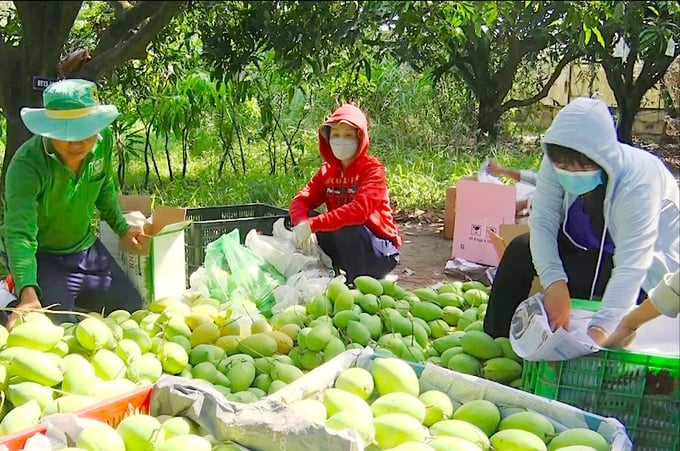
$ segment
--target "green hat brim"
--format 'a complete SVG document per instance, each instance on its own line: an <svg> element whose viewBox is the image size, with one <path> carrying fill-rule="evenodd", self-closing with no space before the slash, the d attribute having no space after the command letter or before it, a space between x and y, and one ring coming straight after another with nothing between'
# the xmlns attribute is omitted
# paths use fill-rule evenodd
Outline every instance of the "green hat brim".
<svg viewBox="0 0 680 451"><path fill-rule="evenodd" d="M56 119L48 117L44 108L23 108L21 111L21 118L28 130L33 134L63 141L78 141L86 139L99 133L114 122L120 114L115 105L99 105L94 112L86 116L74 119Z"/></svg>

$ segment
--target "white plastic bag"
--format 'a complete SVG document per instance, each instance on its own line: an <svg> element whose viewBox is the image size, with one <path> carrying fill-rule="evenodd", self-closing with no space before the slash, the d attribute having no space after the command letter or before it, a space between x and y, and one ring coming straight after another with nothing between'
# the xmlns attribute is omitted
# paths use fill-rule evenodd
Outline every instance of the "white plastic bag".
<svg viewBox="0 0 680 451"><path fill-rule="evenodd" d="M324 291L332 279L331 273L317 268L299 272L290 277L287 282L287 285L293 287L300 292L301 298L304 302L308 300Z"/></svg>
<svg viewBox="0 0 680 451"><path fill-rule="evenodd" d="M200 266L197 270L190 275L189 282L189 287L183 295L183 300L192 300L197 297L210 297L209 280L204 266Z"/></svg>
<svg viewBox="0 0 680 451"><path fill-rule="evenodd" d="M274 288L275 304L272 308L272 313L275 314L283 312L286 308L292 305L300 304L301 299L301 295L300 291L293 287L288 285L284 285Z"/></svg>
<svg viewBox="0 0 680 451"><path fill-rule="evenodd" d="M283 218L280 218L274 223L272 232L272 236L273 236L280 240L289 242L294 243L294 233L290 230L285 227L285 222Z"/></svg>
<svg viewBox="0 0 680 451"><path fill-rule="evenodd" d="M289 267L284 274L288 278L294 275L303 271L307 268L311 268L320 266L319 259L312 256L305 255L299 252L297 252L292 255Z"/></svg>
<svg viewBox="0 0 680 451"><path fill-rule="evenodd" d="M259 234L256 229L251 229L246 236L245 241L245 246L262 257L266 261L275 267L280 273L285 275L295 251L295 246L292 241L278 237Z"/></svg>
<svg viewBox="0 0 680 451"><path fill-rule="evenodd" d="M4 308L10 303L17 299L15 295L10 291L7 282L3 279L0 283L0 308Z"/></svg>
<svg viewBox="0 0 680 451"><path fill-rule="evenodd" d="M312 268L331 268L332 264L331 260L317 244L316 251L311 255L305 255L296 250L295 240L293 232L287 229L284 224L284 219L280 218L273 224L272 236L266 235L258 234L256 230L250 230L245 239L245 246L260 256L275 267L277 270L287 278L301 271Z"/></svg>
<svg viewBox="0 0 680 451"><path fill-rule="evenodd" d="M128 225L132 226L143 227L147 223L151 221L145 217L144 214L139 211L132 211L134 212L125 213L124 216Z"/></svg>
<svg viewBox="0 0 680 451"><path fill-rule="evenodd" d="M490 163L489 160L485 160L481 166L477 174L477 181L485 183L503 184L503 182L498 178L494 176L489 173L488 168Z"/></svg>

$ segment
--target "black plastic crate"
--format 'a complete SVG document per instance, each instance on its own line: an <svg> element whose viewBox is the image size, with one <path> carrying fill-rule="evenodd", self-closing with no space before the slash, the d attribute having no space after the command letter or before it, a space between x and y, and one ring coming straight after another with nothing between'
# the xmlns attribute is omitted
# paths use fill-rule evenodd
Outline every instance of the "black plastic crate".
<svg viewBox="0 0 680 451"><path fill-rule="evenodd" d="M255 229L264 234L271 234L274 222L283 217L289 226L288 210L260 203L252 203L250 204L234 205L194 208L187 209L186 214L187 219L193 220L192 225L185 231L187 278L203 263L207 244L230 232L235 229L239 229L242 244L246 235L251 229Z"/></svg>

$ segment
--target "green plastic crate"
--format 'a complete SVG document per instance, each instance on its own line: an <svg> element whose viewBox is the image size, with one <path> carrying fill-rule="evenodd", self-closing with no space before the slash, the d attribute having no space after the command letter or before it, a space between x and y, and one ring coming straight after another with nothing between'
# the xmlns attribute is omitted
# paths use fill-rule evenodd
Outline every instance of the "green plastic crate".
<svg viewBox="0 0 680 451"><path fill-rule="evenodd" d="M680 450L680 359L671 357L655 356L619 350L604 350L597 353L568 361L556 362L524 362L523 383L524 390L549 399L554 399L603 416L616 418L624 424L628 430L636 451ZM592 310L593 302L573 300L572 307Z"/></svg>

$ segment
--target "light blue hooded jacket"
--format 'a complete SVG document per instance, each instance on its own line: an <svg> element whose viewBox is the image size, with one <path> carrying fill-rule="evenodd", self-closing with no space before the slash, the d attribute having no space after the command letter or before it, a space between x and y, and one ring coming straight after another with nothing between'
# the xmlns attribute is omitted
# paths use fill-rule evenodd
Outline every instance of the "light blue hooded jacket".
<svg viewBox="0 0 680 451"><path fill-rule="evenodd" d="M614 244L613 269L602 299L600 309L594 316L589 326L599 326L610 334L622 317L634 307L641 286L647 293L660 282L666 273L678 271L680 238L679 195L677 182L659 159L643 150L618 142L614 123L605 102L587 98L577 98L560 111L545 134L541 144L551 143L579 151L602 167L608 178L603 208L604 222L603 239L607 230ZM577 196L567 194L558 181L552 164L545 153L538 174L537 186L529 219L531 252L534 265L543 287L547 288L554 282L567 279L558 251L557 238L560 227L565 231L566 213Z"/></svg>

